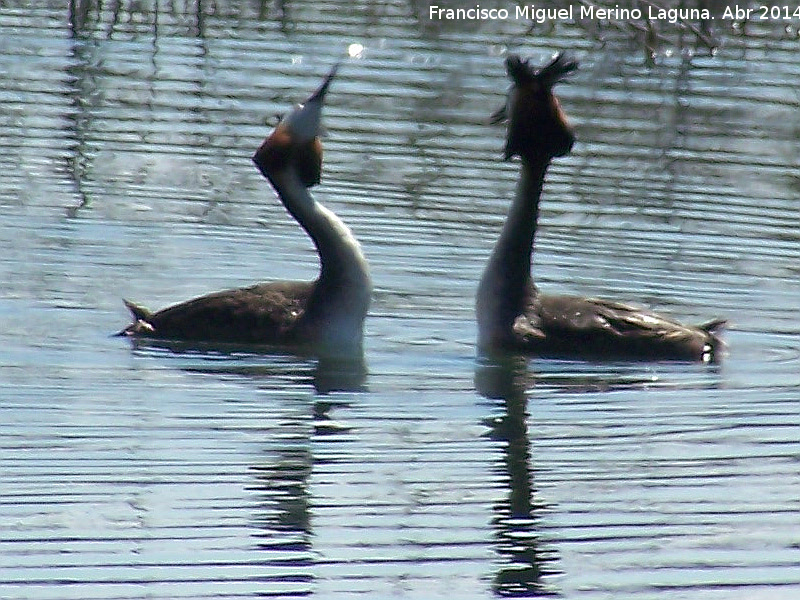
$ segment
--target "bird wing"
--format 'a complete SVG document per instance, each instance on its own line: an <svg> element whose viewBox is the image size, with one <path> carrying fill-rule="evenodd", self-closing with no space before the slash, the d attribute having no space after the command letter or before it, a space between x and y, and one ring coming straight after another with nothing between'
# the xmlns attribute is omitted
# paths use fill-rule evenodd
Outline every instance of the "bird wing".
<svg viewBox="0 0 800 600"><path fill-rule="evenodd" d="M545 332L554 332L567 330L586 335L603 335L613 337L635 337L641 339L676 340L695 337L699 328L684 325L679 322L638 306L593 298L585 298L566 296L541 296L536 299L539 322L538 327Z"/></svg>
<svg viewBox="0 0 800 600"><path fill-rule="evenodd" d="M303 313L314 283L298 282L275 282L213 293L171 306L159 311L151 313L142 307L126 302L134 317L134 324L125 330L129 334L171 339L229 341L263 343L274 343L279 341Z"/></svg>

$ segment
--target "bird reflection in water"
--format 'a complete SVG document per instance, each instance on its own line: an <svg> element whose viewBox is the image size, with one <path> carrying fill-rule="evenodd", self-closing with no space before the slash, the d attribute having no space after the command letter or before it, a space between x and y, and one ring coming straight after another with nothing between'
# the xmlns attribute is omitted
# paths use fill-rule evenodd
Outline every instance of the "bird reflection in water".
<svg viewBox="0 0 800 600"><path fill-rule="evenodd" d="M327 394L335 392L367 392L366 381L368 371L363 354L359 355L304 357L294 353L287 353L278 348L231 344L216 344L143 338L135 338L131 340L134 352L169 352L175 359L184 362L180 367L183 371L236 375L256 380L272 377L290 378L297 383L312 385L317 394Z"/></svg>
<svg viewBox="0 0 800 600"><path fill-rule="evenodd" d="M310 516L310 500L309 481L312 471L313 459L309 439L311 434L310 425L299 420L287 423L280 444L259 464L252 467L254 482L247 488L256 495L257 508L254 517L254 525L258 531L255 535L257 549L265 552L265 566L278 568L281 573L281 585L289 595L305 595L311 593L314 561L312 528Z"/></svg>
<svg viewBox="0 0 800 600"><path fill-rule="evenodd" d="M496 358L479 358L476 368L475 379L476 390L484 397L498 404L505 411L501 416L487 419L485 423L490 427L489 436L494 440L505 443L503 461L496 466L500 480L508 481L508 498L495 506L496 515L493 521L497 541L496 550L506 561L494 577L493 587L496 594L508 597L521 597L557 595L542 579L557 572L553 564L556 558L553 553L541 549L537 526L530 447L527 425L527 391L529 379L526 357L510 355Z"/></svg>
<svg viewBox="0 0 800 600"><path fill-rule="evenodd" d="M192 343L139 338L132 340L134 352L144 355L156 353L168 354L173 366L185 372L236 380L271 393L278 389L282 391L277 400L271 398L262 418L265 429L274 424L270 434L258 439L258 459L249 465L250 483L246 486L254 501L251 515L255 548L259 550L260 580L272 591L279 588L288 596L309 595L314 582L315 554L311 515L312 496L310 482L315 461L312 446L315 437L345 432L343 425L331 416L335 409L349 406L352 392L365 392L367 370L363 358L334 358L305 359L294 354L282 354L276 351L257 354L251 346L205 346ZM287 390L301 389L297 397Z"/></svg>

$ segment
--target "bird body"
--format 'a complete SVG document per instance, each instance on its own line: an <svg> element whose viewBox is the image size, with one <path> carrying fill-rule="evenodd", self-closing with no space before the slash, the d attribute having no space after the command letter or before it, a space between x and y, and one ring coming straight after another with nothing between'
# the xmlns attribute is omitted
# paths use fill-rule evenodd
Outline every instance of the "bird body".
<svg viewBox="0 0 800 600"><path fill-rule="evenodd" d="M567 154L574 144L574 135L552 90L553 85L577 68L577 64L561 54L538 71L516 56L507 57L506 66L513 83L507 102L493 117L494 122L507 121L506 160L519 155L521 161L520 176L515 196L502 230L482 276L477 293L478 346L481 353L504 352L521 352L540 356L597 359L716 361L723 345L718 335L726 323L722 320L714 320L699 326L690 326L648 310L626 304L591 298L540 293L531 276L531 260L539 214L539 206L547 170L552 159Z"/></svg>
<svg viewBox="0 0 800 600"><path fill-rule="evenodd" d="M305 348L321 354L360 353L363 340L363 326L371 297L371 282L368 265L359 244L348 227L331 211L315 200L308 189L320 182L322 159L322 147L318 136L325 95L336 72L334 68L317 91L282 120L255 153L253 160L260 171L270 182L288 211L311 237L320 256L320 276L313 282L281 281L212 293L153 312L126 300L134 320L120 335L198 342L271 345Z"/></svg>

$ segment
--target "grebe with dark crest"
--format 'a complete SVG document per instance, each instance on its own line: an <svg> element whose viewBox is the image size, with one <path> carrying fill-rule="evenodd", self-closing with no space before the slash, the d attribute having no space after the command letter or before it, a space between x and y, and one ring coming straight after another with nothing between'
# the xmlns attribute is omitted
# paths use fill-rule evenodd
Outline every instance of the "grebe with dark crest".
<svg viewBox="0 0 800 600"><path fill-rule="evenodd" d="M320 354L358 354L362 352L363 326L370 302L371 282L368 266L359 244L348 227L333 213L315 200L308 190L320 181L322 162L322 148L319 137L321 115L326 94L338 68L334 67L320 87L301 105L284 117L254 155L253 161L263 175L269 180L285 207L312 239L320 258L320 275L314 282L285 281L261 284L209 294L154 312L125 300L135 320L120 335L216 344L252 344L298 348Z"/></svg>
<svg viewBox="0 0 800 600"><path fill-rule="evenodd" d="M478 346L481 353L516 352L551 357L595 359L718 361L723 345L718 335L726 323L722 320L714 320L699 326L688 326L650 311L625 304L592 298L541 294L531 277L531 259L545 174L552 159L569 153L576 138L552 90L553 86L578 67L562 53L541 69L536 69L518 56L510 55L505 62L512 85L505 106L493 115L493 123L507 121L505 160L520 156L521 172L516 193L501 233L482 276L477 293Z"/></svg>

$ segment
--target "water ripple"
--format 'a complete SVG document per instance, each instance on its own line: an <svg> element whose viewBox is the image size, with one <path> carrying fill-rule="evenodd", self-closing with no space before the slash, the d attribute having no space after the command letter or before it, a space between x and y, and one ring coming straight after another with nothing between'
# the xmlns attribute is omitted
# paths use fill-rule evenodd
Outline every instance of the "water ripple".
<svg viewBox="0 0 800 600"><path fill-rule="evenodd" d="M724 40L714 55L660 48L649 65L624 30L589 31L587 23L559 23L550 31L514 21L486 23L430 22L422 5L404 2L110 3L4 2L0 12L0 280L0 465L0 596L11 598L232 598L262 596L542 597L592 598L796 598L799 589L796 532L800 374L797 199L798 115L796 37L778 25L755 22ZM546 185L533 271L543 289L645 303L689 321L729 317L728 355L721 366L522 360L490 365L475 359L473 293L514 191L518 165L501 161L503 131L486 123L508 89L501 58L509 50L543 60L562 47L573 51L583 67L558 93L579 137L572 155L553 163ZM362 56L345 60L327 106L324 183L314 191L352 226L371 262L376 290L367 328L364 365L326 364L269 350L167 347L108 337L126 324L123 295L157 308L195 295L266 279L311 279L318 267L315 251L249 161L279 113L303 98L354 41L365 46Z"/></svg>

